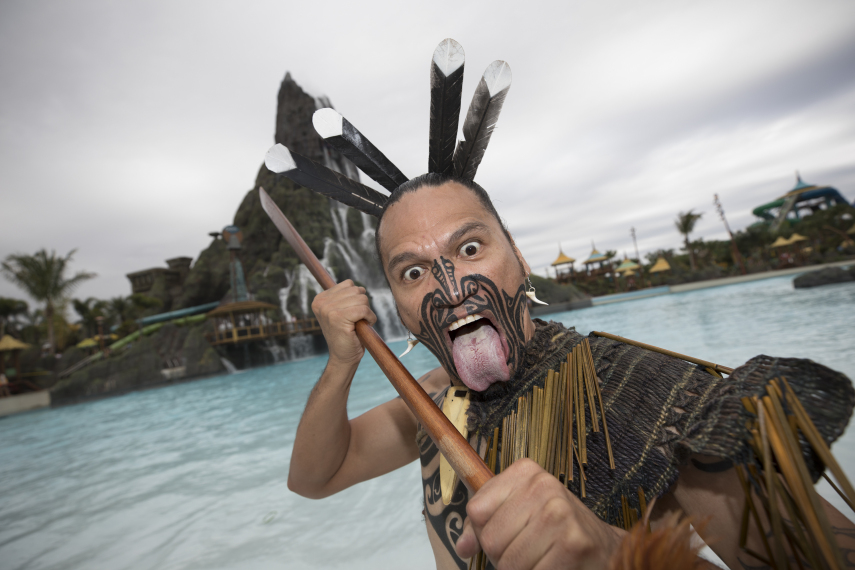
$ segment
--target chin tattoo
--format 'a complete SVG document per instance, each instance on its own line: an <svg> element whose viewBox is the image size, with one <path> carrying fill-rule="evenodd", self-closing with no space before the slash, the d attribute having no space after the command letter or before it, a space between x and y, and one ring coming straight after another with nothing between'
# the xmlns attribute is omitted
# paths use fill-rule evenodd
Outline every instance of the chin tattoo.
<svg viewBox="0 0 855 570"><path fill-rule="evenodd" d="M479 274L468 275L457 281L454 263L441 256L439 261L434 260L431 272L439 287L424 297L420 310L420 330L415 335L437 358L454 379L460 381L451 350L446 342L447 328L459 318L453 311L462 303L467 315L488 313L503 334L508 346L507 366L516 374L525 343L524 325L526 302L525 287L522 283L512 296L498 287L491 279ZM453 302L462 297L462 302Z"/></svg>

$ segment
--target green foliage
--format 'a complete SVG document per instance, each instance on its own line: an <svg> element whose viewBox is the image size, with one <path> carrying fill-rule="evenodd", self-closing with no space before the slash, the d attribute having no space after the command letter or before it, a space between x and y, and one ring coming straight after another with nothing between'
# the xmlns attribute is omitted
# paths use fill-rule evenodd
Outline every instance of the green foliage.
<svg viewBox="0 0 855 570"><path fill-rule="evenodd" d="M692 208L687 212L680 212L675 221L675 225L679 233L685 236L687 236L692 233L697 222L702 217L703 213L695 213Z"/></svg>
<svg viewBox="0 0 855 570"><path fill-rule="evenodd" d="M107 313L107 302L90 297L85 300L73 299L72 304L75 312L80 316L83 329L83 333L87 337L92 337L98 334L97 317L104 317Z"/></svg>
<svg viewBox="0 0 855 570"><path fill-rule="evenodd" d="M22 300L10 298L0 297L0 318L7 319L25 313L28 309L28 304Z"/></svg>
<svg viewBox="0 0 855 570"><path fill-rule="evenodd" d="M11 298L0 297L0 338L7 333L7 324L9 324L12 319L17 319L18 316L25 314L28 310L28 305L25 301Z"/></svg>
<svg viewBox="0 0 855 570"><path fill-rule="evenodd" d="M38 301L45 303L45 314L48 330L48 341L51 347L51 354L55 353L56 343L54 325L54 314L57 307L64 306L64 302L74 289L84 281L95 277L95 273L80 272L68 279L65 274L69 264L76 250L71 251L64 257L58 256L54 250L49 253L43 249L32 255L20 254L10 254L2 264L2 272L5 277L17 285Z"/></svg>

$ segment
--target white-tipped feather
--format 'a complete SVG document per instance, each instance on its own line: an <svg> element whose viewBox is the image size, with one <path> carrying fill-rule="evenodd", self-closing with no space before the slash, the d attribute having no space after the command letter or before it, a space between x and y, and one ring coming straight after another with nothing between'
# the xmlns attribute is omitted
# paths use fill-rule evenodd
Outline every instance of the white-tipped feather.
<svg viewBox="0 0 855 570"><path fill-rule="evenodd" d="M450 75L464 64L465 58L464 51L461 45L455 39L447 38L437 46L433 56L433 61L443 73L446 76Z"/></svg>
<svg viewBox="0 0 855 570"><path fill-rule="evenodd" d="M453 158L457 142L457 137L461 106L465 55L462 46L452 38L447 38L438 45L433 55L430 74L430 88L431 92L428 171L432 173L453 174L454 168Z"/></svg>
<svg viewBox="0 0 855 570"><path fill-rule="evenodd" d="M312 119L315 130L321 137L326 138L334 136L341 136L343 131L343 116L331 108L324 108L316 111L313 115Z"/></svg>
<svg viewBox="0 0 855 570"><path fill-rule="evenodd" d="M296 164L293 159L289 150L281 144L277 144L269 149L265 157L265 164L268 169L275 173L281 173L290 171L297 168Z"/></svg>
<svg viewBox="0 0 855 570"><path fill-rule="evenodd" d="M462 130L463 138L458 144L453 157L454 171L457 176L470 180L474 179L476 173L485 153L492 133L497 122L512 79L510 66L503 61L497 60L490 64L484 73L477 87L465 119Z"/></svg>
<svg viewBox="0 0 855 570"><path fill-rule="evenodd" d="M510 87L512 80L512 75L510 67L505 61L497 60L490 64L482 76L487 86L491 97L504 90Z"/></svg>

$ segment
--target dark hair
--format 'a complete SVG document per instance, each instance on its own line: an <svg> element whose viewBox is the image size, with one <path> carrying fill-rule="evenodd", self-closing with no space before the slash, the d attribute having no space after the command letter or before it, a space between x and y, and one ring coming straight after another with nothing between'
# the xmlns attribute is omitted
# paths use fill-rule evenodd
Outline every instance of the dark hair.
<svg viewBox="0 0 855 570"><path fill-rule="evenodd" d="M427 173L411 179L397 187L391 194L384 206L383 212L378 219L375 234L375 245L377 256L382 265L382 257L380 251L380 227L384 216L390 207L408 193L412 193L424 187L438 187L450 182L460 184L473 192L481 204L497 221L512 245L513 241L503 221L499 216L487 192L479 185L472 180L462 178L452 175L436 173Z"/></svg>

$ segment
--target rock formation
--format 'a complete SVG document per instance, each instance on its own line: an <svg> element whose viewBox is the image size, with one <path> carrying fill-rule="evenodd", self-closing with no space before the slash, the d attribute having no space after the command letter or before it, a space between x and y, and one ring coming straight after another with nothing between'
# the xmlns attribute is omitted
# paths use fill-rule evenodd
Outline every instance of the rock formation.
<svg viewBox="0 0 855 570"><path fill-rule="evenodd" d="M250 292L255 299L279 305L286 317L293 316L298 318L311 316L310 302L319 287L300 264L293 250L281 237L260 206L257 191L262 186L286 214L315 254L325 262L339 281L350 277L367 287L376 311L383 322L380 329L384 336L401 336L405 333L397 318L379 265L374 258L371 220L357 211L344 207L269 171L262 164L253 187L245 196L233 220L243 233L243 248L240 254ZM313 128L312 115L317 108L332 106L327 99L313 97L301 89L287 73L279 89L275 140L292 150L355 179L360 179L356 167L326 144ZM199 256L184 283L183 293L171 307L177 309L221 300L229 291L228 255L222 241L215 240Z"/></svg>
<svg viewBox="0 0 855 570"><path fill-rule="evenodd" d="M807 288L831 284L855 281L855 264L846 269L839 267L828 267L818 270L809 272L796 277L793 282L794 288Z"/></svg>
<svg viewBox="0 0 855 570"><path fill-rule="evenodd" d="M168 324L150 336L143 336L131 346L110 358L99 361L56 383L50 391L53 404L64 404L109 394L115 394L172 382L162 373L162 369L179 366L184 366L182 380L214 374L224 370L220 358L204 336L204 324L192 326L179 326Z"/></svg>

